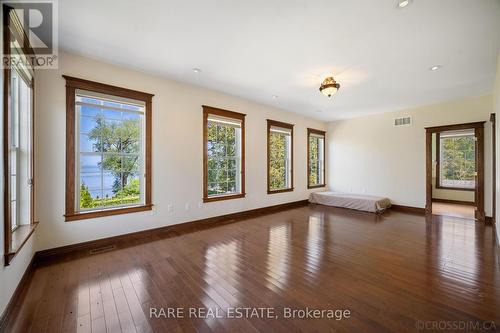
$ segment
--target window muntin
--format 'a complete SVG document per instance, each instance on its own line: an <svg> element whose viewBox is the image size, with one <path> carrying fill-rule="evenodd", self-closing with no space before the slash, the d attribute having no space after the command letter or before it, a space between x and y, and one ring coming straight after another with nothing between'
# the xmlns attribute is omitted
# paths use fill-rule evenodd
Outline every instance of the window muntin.
<svg viewBox="0 0 500 333"><path fill-rule="evenodd" d="M76 157L76 182L77 186L75 212L83 212L140 205L145 203L144 178L144 144L145 130L144 126L145 102L81 90L76 90L75 94L76 130Z"/></svg>
<svg viewBox="0 0 500 333"><path fill-rule="evenodd" d="M268 193L293 190L293 178L292 174L293 162L292 154L293 148L293 125L271 121L268 120Z"/></svg>
<svg viewBox="0 0 500 333"><path fill-rule="evenodd" d="M323 131L308 129L308 187L319 187L325 185L325 163L324 159L325 147L325 135Z"/></svg>
<svg viewBox="0 0 500 333"><path fill-rule="evenodd" d="M470 189L475 189L475 171L476 164L475 159L476 153L475 134L473 130L465 131L453 131L440 133L439 138L439 186L447 188Z"/></svg>

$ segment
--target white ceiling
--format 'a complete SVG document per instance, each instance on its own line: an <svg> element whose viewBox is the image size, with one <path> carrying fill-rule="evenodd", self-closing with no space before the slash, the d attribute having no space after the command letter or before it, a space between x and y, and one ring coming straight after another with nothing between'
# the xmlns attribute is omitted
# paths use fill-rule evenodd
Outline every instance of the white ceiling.
<svg viewBox="0 0 500 333"><path fill-rule="evenodd" d="M324 120L331 120L389 111L471 96L483 95L492 91L500 42L500 0L415 0L405 9L396 8L396 0L144 0L64 0L59 2L60 45L62 49L180 81L191 83ZM318 91L322 78L331 73L342 86L337 94L329 100ZM434 73L428 68L435 64L444 66ZM191 70L195 67L203 70L198 75Z"/></svg>

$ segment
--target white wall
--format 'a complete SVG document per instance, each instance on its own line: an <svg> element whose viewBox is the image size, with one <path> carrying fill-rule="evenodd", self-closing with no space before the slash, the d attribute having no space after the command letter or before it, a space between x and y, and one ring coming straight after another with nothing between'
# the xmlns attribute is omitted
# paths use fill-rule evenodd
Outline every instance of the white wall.
<svg viewBox="0 0 500 333"><path fill-rule="evenodd" d="M325 129L327 124L274 108L254 103L244 99L126 69L64 52L59 57L59 70L38 71L35 80L36 107L38 116L36 124L36 147L40 153L36 158L37 183L36 198L37 216L40 222L37 249L40 250L147 229L309 198L306 181L306 145L307 127ZM145 212L64 223L65 181L65 81L62 74L78 77L155 94L153 101L153 187L152 191L156 214ZM209 203L198 206L202 199L203 155L202 126L202 104L246 113L246 198ZM294 192L266 195L266 118L295 124L294 133ZM169 204L173 205L173 212L166 211ZM189 204L189 210L185 212L185 204Z"/></svg>
<svg viewBox="0 0 500 333"><path fill-rule="evenodd" d="M37 232L35 232L12 261L9 266L4 266L2 259L0 262L0 315L3 313L25 271L34 254L34 244ZM0 258L4 259L4 217L3 213L0 213ZM3 195L4 191L3 174L3 163L0 163L0 188L1 192L0 199L0 212L3 212L4 208L4 200ZM0 71L0 91L3 91L3 71ZM3 120L3 103L0 103L0 116ZM0 126L0 137L3 137L3 126ZM3 156L3 145L0 145L0 156Z"/></svg>
<svg viewBox="0 0 500 333"><path fill-rule="evenodd" d="M425 208L425 127L489 120L493 108L491 95L405 110L346 120L330 122L328 128L329 186L335 190L386 196L397 204ZM491 158L491 124L487 121L485 128L485 207L487 216L491 216ZM393 118L407 115L412 116L413 124L409 126L393 127Z"/></svg>

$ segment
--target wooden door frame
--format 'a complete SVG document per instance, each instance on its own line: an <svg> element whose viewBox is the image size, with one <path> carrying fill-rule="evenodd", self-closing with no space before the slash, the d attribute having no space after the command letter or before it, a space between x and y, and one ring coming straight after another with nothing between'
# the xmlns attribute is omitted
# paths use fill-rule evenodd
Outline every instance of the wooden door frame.
<svg viewBox="0 0 500 333"><path fill-rule="evenodd" d="M475 218L480 221L485 221L484 198L484 127L485 121L475 122L441 126L427 127L425 128L426 132L426 201L425 210L426 214L432 214L432 142L432 134L446 131L468 129L474 129L477 140L476 163L477 176L476 180L475 199L475 204L476 208L475 213Z"/></svg>

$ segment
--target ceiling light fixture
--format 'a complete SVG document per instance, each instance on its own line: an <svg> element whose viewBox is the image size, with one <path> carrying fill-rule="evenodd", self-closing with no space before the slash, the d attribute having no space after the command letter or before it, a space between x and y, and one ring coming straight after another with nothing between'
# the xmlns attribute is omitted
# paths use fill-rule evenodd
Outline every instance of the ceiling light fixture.
<svg viewBox="0 0 500 333"><path fill-rule="evenodd" d="M330 97L337 92L340 87L340 84L335 81L333 77L329 77L325 78L321 85L319 89L325 96Z"/></svg>
<svg viewBox="0 0 500 333"><path fill-rule="evenodd" d="M277 99L279 97L276 95L272 95L273 100L274 99Z"/></svg>
<svg viewBox="0 0 500 333"><path fill-rule="evenodd" d="M201 71L201 69L197 68L192 68L193 72L198 73L202 72Z"/></svg>
<svg viewBox="0 0 500 333"><path fill-rule="evenodd" d="M400 8L404 8L408 6L411 2L411 0L399 0L397 4L397 7Z"/></svg>
<svg viewBox="0 0 500 333"><path fill-rule="evenodd" d="M410 4L410 0L399 0L397 4L398 7L400 8L404 8Z"/></svg>
<svg viewBox="0 0 500 333"><path fill-rule="evenodd" d="M436 71L438 70L443 66L439 65L435 65L429 68L430 71Z"/></svg>

